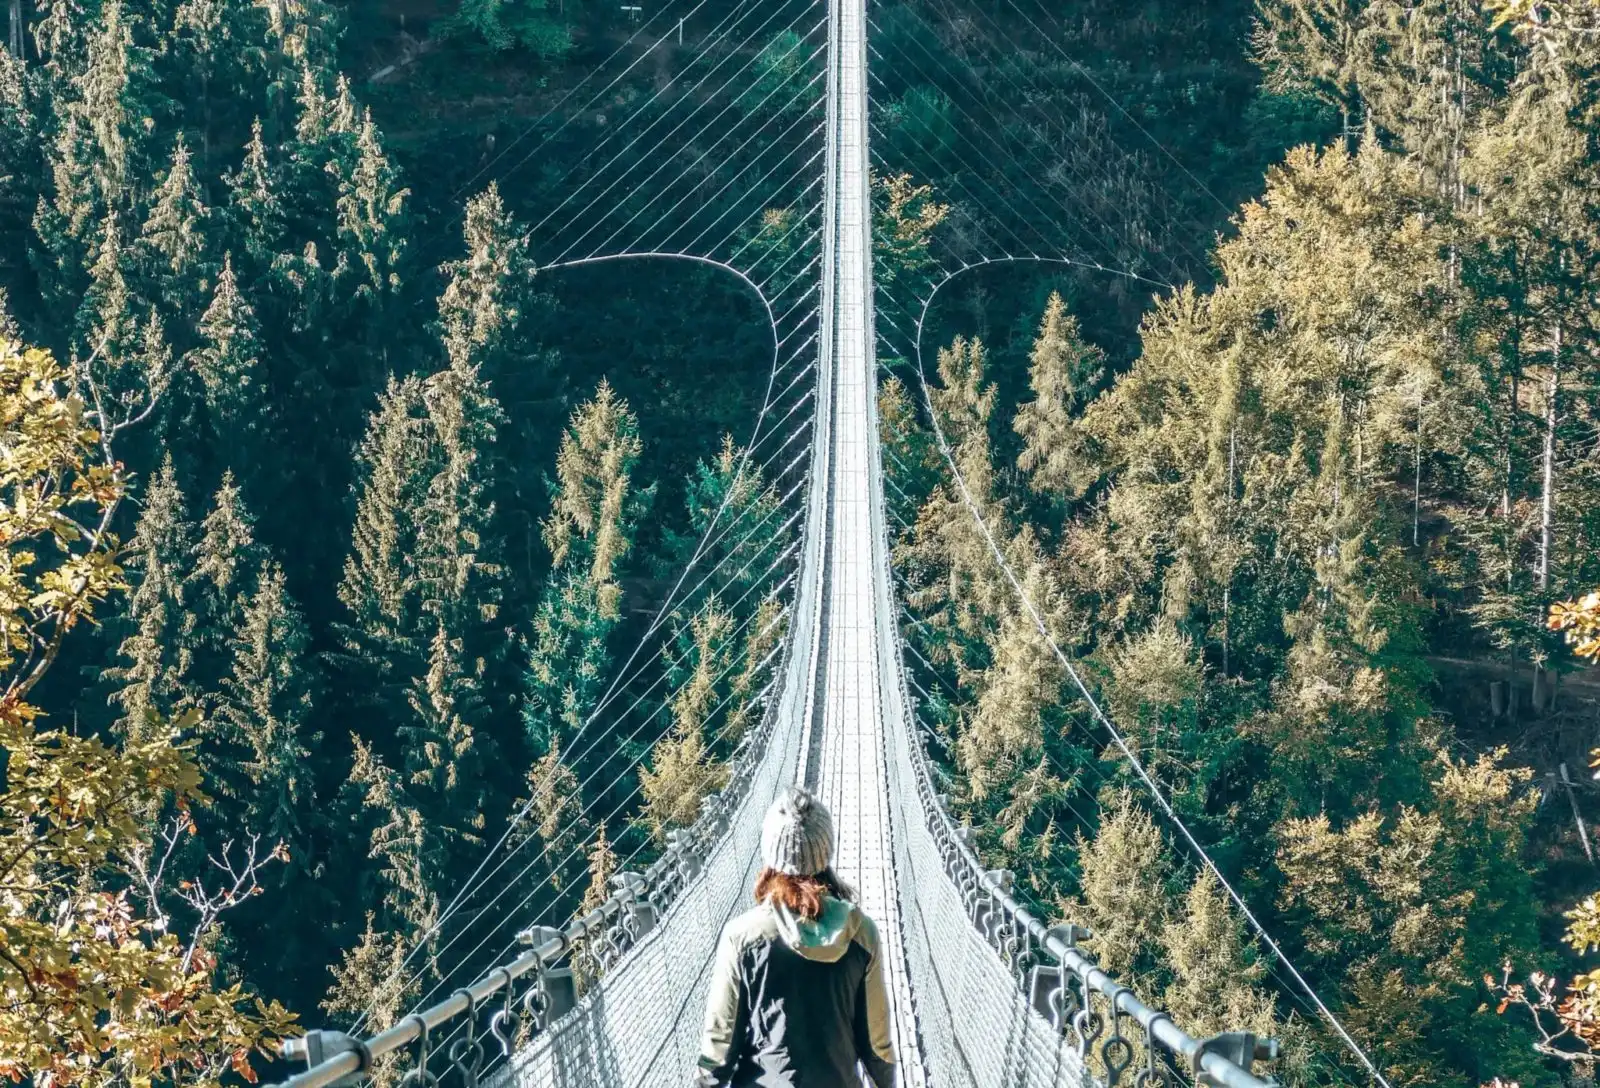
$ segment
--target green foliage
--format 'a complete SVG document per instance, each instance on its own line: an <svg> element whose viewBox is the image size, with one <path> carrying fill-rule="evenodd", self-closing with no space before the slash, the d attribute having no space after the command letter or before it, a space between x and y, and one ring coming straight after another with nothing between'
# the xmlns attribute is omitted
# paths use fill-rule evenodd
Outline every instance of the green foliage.
<svg viewBox="0 0 1600 1088"><path fill-rule="evenodd" d="M195 827L188 807L205 803L196 766L159 718L144 716L123 746L42 726L28 695L57 658L66 632L93 619L94 609L123 588L115 538L106 531L124 487L107 416L87 407L65 372L46 352L0 343L0 423L9 455L0 482L8 497L3 516L6 593L0 599L0 664L5 682L0 738L8 759L0 806L0 849L7 860L4 921L0 923L0 1069L14 1079L88 1086L182 1080L212 1086L232 1074L252 1076L251 1052L270 1053L276 1038L293 1026L283 1007L251 998L240 985L221 985L214 958L202 946L223 906L201 892L191 901L208 906L187 946L155 902L137 905L126 891L130 874L144 875L152 899L158 890L144 864L153 835L150 816L168 804L181 814L172 834Z"/></svg>
<svg viewBox="0 0 1600 1088"><path fill-rule="evenodd" d="M582 15L581 6L571 0L463 0L447 25L452 33L470 36L492 51L503 51L515 48L528 51L541 61L559 61L573 48L571 21Z"/></svg>
<svg viewBox="0 0 1600 1088"><path fill-rule="evenodd" d="M959 159L961 144L951 99L936 87L912 86L904 95L884 106L883 117L891 144L902 143L912 149L928 148L945 163Z"/></svg>
<svg viewBox="0 0 1600 1088"><path fill-rule="evenodd" d="M793 30L784 30L773 36L756 56L752 68L754 78L739 97L739 105L745 112L794 118L816 108L816 104L825 94L824 84L815 77L821 74L822 63L817 48Z"/></svg>

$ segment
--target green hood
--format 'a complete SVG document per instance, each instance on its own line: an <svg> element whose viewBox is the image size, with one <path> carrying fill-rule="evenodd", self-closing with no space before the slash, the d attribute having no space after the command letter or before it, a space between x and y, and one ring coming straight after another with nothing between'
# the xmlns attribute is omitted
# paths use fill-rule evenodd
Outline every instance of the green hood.
<svg viewBox="0 0 1600 1088"><path fill-rule="evenodd" d="M861 915L850 903L825 896L821 916L813 922L801 919L780 903L767 904L776 917L778 933L785 945L806 959L821 962L835 962L844 956L861 927Z"/></svg>

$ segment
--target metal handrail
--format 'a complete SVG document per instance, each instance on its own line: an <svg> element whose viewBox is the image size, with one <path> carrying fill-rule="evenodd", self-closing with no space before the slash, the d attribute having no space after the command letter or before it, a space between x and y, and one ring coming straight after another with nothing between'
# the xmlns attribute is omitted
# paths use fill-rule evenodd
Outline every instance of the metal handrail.
<svg viewBox="0 0 1600 1088"><path fill-rule="evenodd" d="M1230 1088L1275 1088L1273 1080L1259 1078L1220 1051L1217 1040L1198 1040L1178 1026L1169 1015L1147 1005L1076 946L1076 934L1088 932L1077 926L1051 926L1033 915L1008 892L993 871L986 869L969 841L970 830L957 825L934 786L931 767L920 737L913 735L910 745L917 786L929 827L946 862L947 874L960 886L971 886L1007 917L1018 933L1024 933L1081 981L1140 1024L1148 1037L1183 1059L1189 1071L1205 1074L1211 1083ZM1260 1040L1251 1058L1270 1061L1279 1055L1276 1040ZM913 704L906 688L903 667L898 671L900 694L910 723L914 718Z"/></svg>
<svg viewBox="0 0 1600 1088"><path fill-rule="evenodd" d="M696 822L670 839L665 852L636 879L627 879L600 905L508 963L489 970L474 983L369 1039L359 1040L337 1033L320 1033L283 1040L282 1057L291 1060L315 1062L311 1067L284 1080L278 1088L324 1088L370 1070L374 1060L404 1048L432 1029L481 1008L484 1002L524 977L552 967L595 932L604 930L621 946L635 939L622 922L636 903L654 906L662 918L689 883L694 871L729 830L728 815L743 801L775 726L791 639L785 639L784 659L774 671L759 726L748 735L726 787L707 799Z"/></svg>

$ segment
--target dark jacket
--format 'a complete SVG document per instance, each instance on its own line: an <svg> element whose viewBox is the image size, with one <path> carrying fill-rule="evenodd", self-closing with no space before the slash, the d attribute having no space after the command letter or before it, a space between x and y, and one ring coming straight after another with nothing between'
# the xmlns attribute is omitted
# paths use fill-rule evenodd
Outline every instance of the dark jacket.
<svg viewBox="0 0 1600 1088"><path fill-rule="evenodd" d="M696 1085L706 1088L857 1088L859 1060L876 1088L893 1088L894 1062L883 963L874 923L853 905L829 897L817 922L803 922L780 905L764 903L730 922L721 935L714 964Z"/></svg>

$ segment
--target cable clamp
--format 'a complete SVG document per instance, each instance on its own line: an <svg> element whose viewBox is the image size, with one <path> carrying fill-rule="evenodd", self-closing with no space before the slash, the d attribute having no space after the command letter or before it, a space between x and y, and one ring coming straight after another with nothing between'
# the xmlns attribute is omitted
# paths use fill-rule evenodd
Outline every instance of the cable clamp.
<svg viewBox="0 0 1600 1088"><path fill-rule="evenodd" d="M370 1072L372 1067L372 1055L366 1042L342 1032L330 1030L311 1030L301 1036L283 1039L280 1045L280 1056L287 1061L303 1061L308 1070L316 1068L348 1052L356 1053L359 1061L358 1070L333 1082L337 1086L348 1085Z"/></svg>

